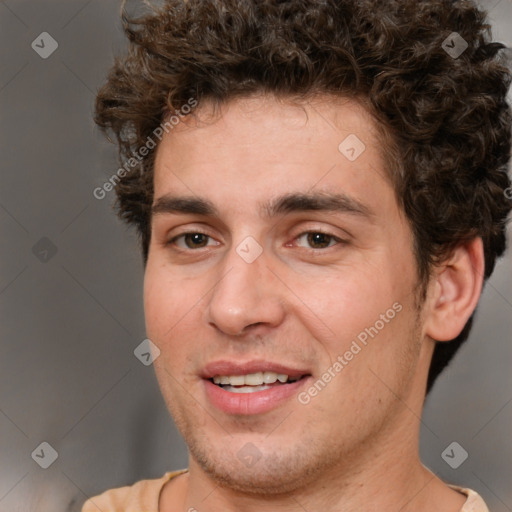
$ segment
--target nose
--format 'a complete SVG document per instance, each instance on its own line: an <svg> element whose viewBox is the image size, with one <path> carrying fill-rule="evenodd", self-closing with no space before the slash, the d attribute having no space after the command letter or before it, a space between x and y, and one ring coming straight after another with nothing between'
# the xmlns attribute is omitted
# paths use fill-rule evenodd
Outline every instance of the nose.
<svg viewBox="0 0 512 512"><path fill-rule="evenodd" d="M285 316L284 298L279 294L283 293L282 285L267 266L267 260L264 252L254 261L250 263L243 260L233 248L226 258L222 269L223 273L214 287L206 311L209 324L224 334L234 336L241 335L258 326L275 327L281 323Z"/></svg>

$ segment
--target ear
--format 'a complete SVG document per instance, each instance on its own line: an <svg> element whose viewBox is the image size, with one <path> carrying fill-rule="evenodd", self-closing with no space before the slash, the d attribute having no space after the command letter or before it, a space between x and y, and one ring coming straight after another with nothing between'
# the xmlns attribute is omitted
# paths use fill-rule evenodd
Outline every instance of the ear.
<svg viewBox="0 0 512 512"><path fill-rule="evenodd" d="M428 311L424 324L425 334L437 341L450 341L458 336L476 307L482 291L485 262L482 239L478 237L455 248L448 259L436 267L429 286Z"/></svg>

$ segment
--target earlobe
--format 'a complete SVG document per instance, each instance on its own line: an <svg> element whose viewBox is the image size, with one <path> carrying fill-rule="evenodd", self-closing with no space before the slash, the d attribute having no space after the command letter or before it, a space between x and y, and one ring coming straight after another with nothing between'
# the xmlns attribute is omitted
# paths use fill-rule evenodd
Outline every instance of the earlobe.
<svg viewBox="0 0 512 512"><path fill-rule="evenodd" d="M485 263L482 239L478 237L466 243L455 248L448 259L439 265L434 272L433 279L434 281L429 288L429 308L425 323L425 334L437 341L450 341L458 336L476 307L482 291L484 270Z"/></svg>

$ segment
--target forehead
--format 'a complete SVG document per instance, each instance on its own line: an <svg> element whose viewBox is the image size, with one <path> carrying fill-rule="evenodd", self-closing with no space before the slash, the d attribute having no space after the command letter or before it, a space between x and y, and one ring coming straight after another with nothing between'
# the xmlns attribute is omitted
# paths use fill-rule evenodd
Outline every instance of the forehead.
<svg viewBox="0 0 512 512"><path fill-rule="evenodd" d="M316 190L330 191L334 188L358 196L365 187L369 197L375 185L388 186L383 158L384 148L374 119L360 103L347 98L317 97L305 102L278 99L273 96L259 96L235 100L217 107L211 103L201 104L192 115L188 116L164 136L157 150L155 161L155 200L159 195L179 192L188 195L207 195L220 201L224 192L230 191L232 201L262 200L270 195L288 191L301 192ZM232 195L236 189L239 193L238 198Z"/></svg>

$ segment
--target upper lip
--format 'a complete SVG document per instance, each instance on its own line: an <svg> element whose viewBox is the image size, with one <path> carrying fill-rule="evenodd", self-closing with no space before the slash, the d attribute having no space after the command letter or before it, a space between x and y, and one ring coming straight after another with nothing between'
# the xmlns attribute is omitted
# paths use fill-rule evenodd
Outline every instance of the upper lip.
<svg viewBox="0 0 512 512"><path fill-rule="evenodd" d="M216 376L230 376L243 375L261 372L274 372L278 374L284 374L290 377L300 377L311 373L306 369L290 366L280 364L269 361L259 360L255 360L244 362L239 362L224 360L220 360L209 363L205 366L199 375L205 379L210 379Z"/></svg>

